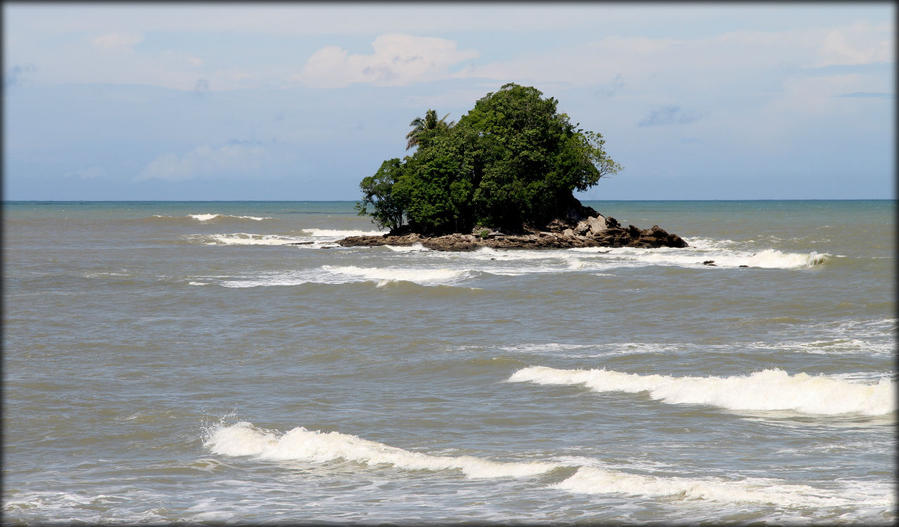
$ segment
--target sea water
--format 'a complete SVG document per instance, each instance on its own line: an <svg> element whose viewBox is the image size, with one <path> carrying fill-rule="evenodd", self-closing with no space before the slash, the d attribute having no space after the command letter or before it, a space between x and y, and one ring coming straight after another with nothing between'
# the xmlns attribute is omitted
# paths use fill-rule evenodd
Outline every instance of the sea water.
<svg viewBox="0 0 899 527"><path fill-rule="evenodd" d="M643 228L658 224L691 244L683 249L480 250L455 254L412 247L341 248L337 239L378 230L348 202L6 202L3 211L3 516L5 522L400 522L764 522L891 523L896 521L895 200L876 201L589 202L598 211Z"/></svg>

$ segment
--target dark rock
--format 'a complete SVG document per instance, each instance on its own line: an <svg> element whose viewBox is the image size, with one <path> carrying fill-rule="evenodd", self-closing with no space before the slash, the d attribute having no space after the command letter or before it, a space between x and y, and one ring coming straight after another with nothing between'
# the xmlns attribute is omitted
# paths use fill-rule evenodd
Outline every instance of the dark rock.
<svg viewBox="0 0 899 527"><path fill-rule="evenodd" d="M715 265L714 260L708 260L701 262L704 264L702 265L712 266L716 266L716 263Z"/></svg>
<svg viewBox="0 0 899 527"><path fill-rule="evenodd" d="M407 227L383 235L367 236L351 236L336 242L343 247L392 245L397 246L408 246L419 243L428 249L446 251L469 251L484 247L500 249L551 249L582 247L640 247L647 248L670 247L688 247L687 243L677 235L669 233L657 225L643 230L631 225L624 229L615 218L604 216L589 207L577 205L572 207L564 217L549 222L544 229L536 229L523 226L522 231L509 234L485 227L476 227L471 234L457 233L439 236L424 236L410 232ZM713 261L708 261L707 265L714 265Z"/></svg>
<svg viewBox="0 0 899 527"><path fill-rule="evenodd" d="M554 219L549 223L545 226L545 230L551 232L562 232L566 230L571 228L571 225L566 221L559 219Z"/></svg>

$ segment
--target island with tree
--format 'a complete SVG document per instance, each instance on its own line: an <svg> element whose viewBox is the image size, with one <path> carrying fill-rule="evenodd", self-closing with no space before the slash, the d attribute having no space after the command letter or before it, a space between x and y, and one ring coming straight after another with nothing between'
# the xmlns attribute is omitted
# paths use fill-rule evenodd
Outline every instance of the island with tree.
<svg viewBox="0 0 899 527"><path fill-rule="evenodd" d="M343 246L410 245L417 243L435 250L472 250L481 247L506 248L635 247L687 247L685 240L657 226L647 229L621 225L614 219L580 203L572 193L594 187L601 179L622 169L606 152L603 135L582 129L565 114L557 112L557 99L544 97L538 89L510 83L478 100L473 108L457 122L448 122L433 110L409 123L413 128L407 135L407 150L415 149L413 155L385 160L375 174L364 178L360 184L363 196L356 206L360 215L370 215L375 224L390 231L384 235L347 237L337 243Z"/></svg>

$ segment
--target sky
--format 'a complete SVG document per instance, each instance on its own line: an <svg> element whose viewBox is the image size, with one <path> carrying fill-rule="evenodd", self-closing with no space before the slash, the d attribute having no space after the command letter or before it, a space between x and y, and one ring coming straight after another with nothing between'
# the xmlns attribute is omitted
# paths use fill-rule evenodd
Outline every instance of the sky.
<svg viewBox="0 0 899 527"><path fill-rule="evenodd" d="M604 134L608 154L624 169L577 196L589 200L821 199L895 199L895 6L891 3L714 4L571 3L335 3L159 3L3 3L3 199L8 200L357 200L361 178L373 174L385 159L407 155L405 135L412 120L432 108L456 121L480 98L510 82L537 87L583 128Z"/></svg>

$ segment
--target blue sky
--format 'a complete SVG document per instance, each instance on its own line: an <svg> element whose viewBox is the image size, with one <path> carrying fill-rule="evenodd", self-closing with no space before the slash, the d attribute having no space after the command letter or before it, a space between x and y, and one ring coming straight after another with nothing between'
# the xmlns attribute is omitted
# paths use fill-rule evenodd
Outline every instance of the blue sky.
<svg viewBox="0 0 899 527"><path fill-rule="evenodd" d="M359 197L358 183L389 157L403 156L409 122L430 108L458 120L478 99L509 81L536 87L585 128L603 133L609 154L625 168L579 196L586 199L894 199L895 12L892 3L755 4L513 3L333 4L26 4L4 3L4 198L8 200L353 200Z"/></svg>

